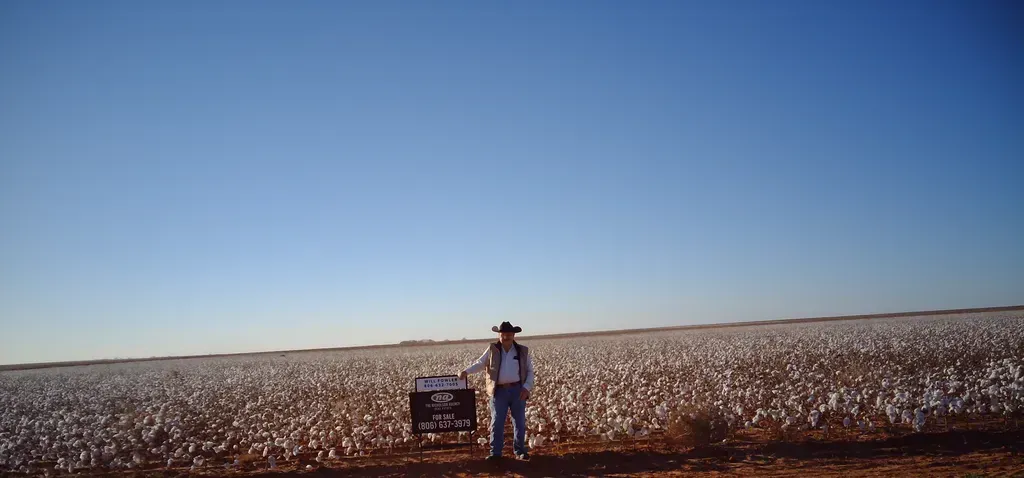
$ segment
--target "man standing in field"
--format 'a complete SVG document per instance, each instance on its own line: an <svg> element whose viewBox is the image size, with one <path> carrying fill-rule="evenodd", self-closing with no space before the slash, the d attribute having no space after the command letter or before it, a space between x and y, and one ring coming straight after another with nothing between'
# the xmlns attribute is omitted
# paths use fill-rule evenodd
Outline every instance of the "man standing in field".
<svg viewBox="0 0 1024 478"><path fill-rule="evenodd" d="M486 371L487 392L490 396L491 430L490 441L491 449L487 461L500 459L504 442L504 424L509 410L511 410L514 434L513 448L517 459L528 460L529 456L525 441L526 423L526 402L533 388L535 377L528 347L517 343L513 337L523 329L508 322L502 322L500 326L492 327L492 331L498 333L499 341L488 345L487 349L477 361L458 375L464 380L468 374Z"/></svg>

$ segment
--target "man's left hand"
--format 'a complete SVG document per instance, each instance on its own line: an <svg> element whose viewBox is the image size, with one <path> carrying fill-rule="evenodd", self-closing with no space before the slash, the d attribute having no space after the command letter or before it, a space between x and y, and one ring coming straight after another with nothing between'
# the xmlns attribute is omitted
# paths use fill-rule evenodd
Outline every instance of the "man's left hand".
<svg viewBox="0 0 1024 478"><path fill-rule="evenodd" d="M528 399L530 395L530 391L526 388L522 388L520 394L520 400L524 400L524 401Z"/></svg>

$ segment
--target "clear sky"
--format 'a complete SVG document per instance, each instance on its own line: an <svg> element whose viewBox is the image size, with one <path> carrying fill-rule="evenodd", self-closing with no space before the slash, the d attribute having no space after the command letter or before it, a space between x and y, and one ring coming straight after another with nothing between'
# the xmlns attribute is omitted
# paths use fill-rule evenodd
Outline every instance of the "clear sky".
<svg viewBox="0 0 1024 478"><path fill-rule="evenodd" d="M1024 303L1024 9L1019 2L948 1L532 2L226 2L7 1L0 3L0 363L251 351L490 336L490 326L507 319L523 326L526 334Z"/></svg>

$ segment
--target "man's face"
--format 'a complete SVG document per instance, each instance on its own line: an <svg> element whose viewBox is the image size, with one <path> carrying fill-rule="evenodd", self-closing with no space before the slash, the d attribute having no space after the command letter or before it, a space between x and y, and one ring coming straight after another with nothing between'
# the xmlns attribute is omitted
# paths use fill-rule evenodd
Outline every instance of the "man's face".
<svg viewBox="0 0 1024 478"><path fill-rule="evenodd" d="M503 332L499 333L499 337L502 344L511 344L514 339L515 333L511 332Z"/></svg>

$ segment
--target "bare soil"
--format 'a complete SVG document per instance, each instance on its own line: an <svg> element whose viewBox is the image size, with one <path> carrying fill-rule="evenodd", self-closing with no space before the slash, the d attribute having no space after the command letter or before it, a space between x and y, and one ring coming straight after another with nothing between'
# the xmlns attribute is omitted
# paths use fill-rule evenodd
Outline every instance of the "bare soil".
<svg viewBox="0 0 1024 478"><path fill-rule="evenodd" d="M882 432L866 435L846 430L827 439L818 431L793 440L776 441L763 431L746 432L715 445L687 449L666 438L641 441L574 443L547 446L531 451L532 459L527 462L506 458L496 463L484 461L486 450L481 447L358 457L320 464L310 455L279 462L276 469L270 470L263 459L246 464L242 469L226 469L221 464L199 469L152 469L129 472L100 472L90 476L131 476L164 477L192 475L246 477L277 476L369 476L402 477L442 476L455 477L484 476L522 477L570 476L801 476L887 477L892 476L1024 476L1024 429L1008 429L993 425L986 429L956 430L919 434Z"/></svg>

